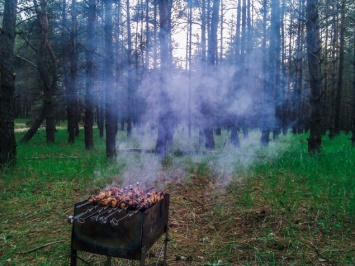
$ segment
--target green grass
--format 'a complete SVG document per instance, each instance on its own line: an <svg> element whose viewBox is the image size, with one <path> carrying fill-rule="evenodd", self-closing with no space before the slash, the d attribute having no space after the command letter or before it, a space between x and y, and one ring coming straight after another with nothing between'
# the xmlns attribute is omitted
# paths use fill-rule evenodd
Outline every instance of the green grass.
<svg viewBox="0 0 355 266"><path fill-rule="evenodd" d="M354 249L355 193L355 151L346 136L342 135L333 140L324 138L323 145L323 152L318 155L308 156L305 135L297 136L290 135L280 141L287 141L292 149L285 151L279 156L270 160L259 160L250 167L243 189L243 196L236 196L236 203L252 209L261 206L266 212L262 227L266 231L262 233L258 227L255 231L257 241L261 243L255 251L256 260L259 265L279 265L281 259L277 252L272 252L265 243L274 243L274 238L269 239L270 231L276 228L269 223L279 223L279 229L271 234L288 240L293 247L289 249L291 255L299 258L298 264L309 264L309 256L303 254L316 253L319 262L334 263L338 265L350 265L354 263ZM347 251L341 252L341 245L347 246ZM323 241L328 242L330 246L324 245ZM240 192L241 188L233 188ZM352 242L352 246L346 245Z"/></svg>
<svg viewBox="0 0 355 266"><path fill-rule="evenodd" d="M66 217L73 214L73 204L102 189L113 182L121 183L129 176L133 180L155 178L152 183L161 187L171 194L170 235L167 264L175 265L355 265L354 223L355 219L355 149L345 135L341 135L332 140L324 137L322 154L309 156L307 152L307 136L290 134L270 143L268 149L259 146L259 132L250 132L250 140L241 140L241 147L238 151L229 145L227 131L216 137L218 152L210 153L199 147L206 154L183 156L179 153L161 159L151 154L120 152L116 161L107 161L105 157L105 144L95 132L95 150L85 151L83 134L77 138L74 145L68 145L66 130L58 130L55 144L46 144L44 131L40 130L28 144L17 143L18 162L15 168L1 170L0 187L0 220L0 265L69 265L71 225L66 223ZM121 149L129 147L142 147L142 138L150 144L143 148L153 148L155 136L134 134L130 140L121 131L117 139ZM177 130L174 149L191 150L198 147L196 131L191 139L186 139L187 131ZM83 257L96 265L103 265L104 258L84 253ZM116 265L132 265L124 260L115 259ZM189 259L176 261L178 255ZM17 133L17 140L25 133ZM148 260L153 265L154 260Z"/></svg>

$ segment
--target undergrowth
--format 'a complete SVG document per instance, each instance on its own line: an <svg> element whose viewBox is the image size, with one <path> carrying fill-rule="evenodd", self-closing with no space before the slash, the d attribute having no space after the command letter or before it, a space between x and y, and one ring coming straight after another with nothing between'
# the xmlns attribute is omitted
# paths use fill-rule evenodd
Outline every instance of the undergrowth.
<svg viewBox="0 0 355 266"><path fill-rule="evenodd" d="M355 242L354 238L355 204L355 149L344 134L331 140L324 137L322 154L310 156L307 152L307 136L289 134L271 142L268 148L259 146L259 132L251 132L248 140L242 139L240 148L236 149L229 144L227 131L216 137L217 152L208 152L196 144L197 132L188 142L178 137L174 147L181 147L185 150L200 149L198 154L185 155L180 151L162 159L150 153L120 152L116 161L107 161L105 157L105 144L95 132L95 148L90 151L85 151L83 136L79 136L73 145L68 145L66 130L58 130L55 144L45 144L45 131L40 130L28 144L18 142L18 159L16 167L1 169L0 188L0 220L0 265L69 265L71 225L67 223L67 216L73 214L73 204L115 182L124 185L128 176L134 181L144 181L155 176L151 183L167 191L171 196L169 223L168 265L355 265ZM142 148L141 139L150 139L149 143L154 144L154 136L136 134L128 140L124 132L120 132L117 141L122 151L129 147ZM92 264L103 265L106 259L101 256L84 253L80 255ZM149 265L156 265L161 247L159 242L150 251ZM114 258L113 265L132 265L130 261ZM185 131L178 131L176 135L185 135ZM18 141L24 133L16 134Z"/></svg>

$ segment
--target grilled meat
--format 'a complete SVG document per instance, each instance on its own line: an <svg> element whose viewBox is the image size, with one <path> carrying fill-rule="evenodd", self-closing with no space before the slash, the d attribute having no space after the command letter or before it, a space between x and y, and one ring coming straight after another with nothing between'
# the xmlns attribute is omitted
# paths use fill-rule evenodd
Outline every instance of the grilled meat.
<svg viewBox="0 0 355 266"><path fill-rule="evenodd" d="M118 186L114 186L110 188L98 193L97 195L93 195L88 198L88 202L102 206L110 206L114 208L118 207L124 209L147 209L149 208L163 199L165 195L163 192L158 192L154 190L147 193L140 189L138 186L136 187L125 189Z"/></svg>

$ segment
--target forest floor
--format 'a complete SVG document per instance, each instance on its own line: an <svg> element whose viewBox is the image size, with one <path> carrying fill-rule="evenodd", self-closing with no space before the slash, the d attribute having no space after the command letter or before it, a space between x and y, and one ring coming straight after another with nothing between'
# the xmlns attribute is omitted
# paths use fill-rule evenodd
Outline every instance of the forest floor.
<svg viewBox="0 0 355 266"><path fill-rule="evenodd" d="M340 161L335 161L326 154L321 158L306 158L305 152L293 150L290 154L264 160L251 170L244 168L221 175L215 157L196 161L185 158L168 157L161 161L163 167L155 184L170 195L169 225L167 257L167 264L179 266L189 265L220 266L255 265L355 265L354 191L355 183L354 151L339 143L334 143L339 149L335 155ZM44 132L40 132L32 143L19 145L19 160L16 169L6 169L1 172L0 185L0 220L0 265L69 265L71 227L66 218L73 213L73 204L98 191L111 182L122 171L124 162L113 165L106 162L100 147L91 154L85 153L81 144L72 148L66 144L50 145L40 144L44 139ZM164 236L148 252L147 265L160 265ZM79 256L92 265L104 265L105 257L83 252L79 252ZM139 265L139 262L114 258L111 265ZM123 162L125 157L140 158L138 154L121 154ZM293 141L304 144L303 136ZM86 265L79 260L77 265ZM344 135L340 141L346 143Z"/></svg>

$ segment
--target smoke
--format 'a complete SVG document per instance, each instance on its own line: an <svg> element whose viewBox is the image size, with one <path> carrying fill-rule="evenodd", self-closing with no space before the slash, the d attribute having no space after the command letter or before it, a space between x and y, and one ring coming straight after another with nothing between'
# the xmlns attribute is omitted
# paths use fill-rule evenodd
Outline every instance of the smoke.
<svg viewBox="0 0 355 266"><path fill-rule="evenodd" d="M223 122L223 120L235 119L236 116L240 117L249 116L257 111L254 111L259 108L260 96L258 89L257 78L245 86L245 77L238 77L242 74L236 67L228 65L223 65L217 68L210 68L208 69L204 66L196 65L190 79L188 73L177 70L173 70L164 73L162 83L158 72L149 73L142 82L138 89L138 94L145 102L146 108L140 119L144 123L154 125L158 123L159 114L166 111L167 106L172 113L175 125L186 125L191 123L202 128L209 125ZM163 90L168 100L168 104L162 104L158 101Z"/></svg>
<svg viewBox="0 0 355 266"><path fill-rule="evenodd" d="M279 142L271 142L267 148L260 145L260 131L256 130L249 132L249 139L243 139L241 132L239 134L241 138L241 147L237 149L230 143L228 131L224 130L221 136L216 136L215 139L218 144L216 150L210 151L198 146L198 131L194 130L191 138L188 137L187 130L183 126L179 126L175 131L174 138L174 147L172 152L169 156L161 157L151 152L128 152L121 148L117 158L118 163L124 166L119 174L117 174L117 182L124 186L135 185L138 181L141 188L148 189L153 187L159 190L163 190L167 185L183 183L188 180L198 172L202 176L218 181L219 184L226 188L232 180L239 180L244 178L246 172L252 170L255 165L272 161L289 148L285 141ZM152 140L156 139L157 131L144 134L151 140L152 149L155 144ZM142 135L135 129L132 136L137 141L142 141L142 145L146 145L141 137ZM120 146L126 144L124 142L120 142ZM182 153L185 151L190 151L190 153Z"/></svg>
<svg viewBox="0 0 355 266"><path fill-rule="evenodd" d="M144 103L144 109L130 139L118 141L120 151L117 159L126 166L120 175L124 185L134 184L138 182L144 186L162 187L168 183L175 182L181 182L191 174L191 166L205 164L226 187L232 179L236 177L236 173L247 169L257 162L278 156L287 147L283 144L272 143L266 148L260 146L260 132L256 130L251 131L248 138L244 138L246 128L257 128L262 113L272 113L274 107L270 105L269 110L261 109L260 104L263 100L259 82L261 77L256 74L260 69L256 66L247 76L241 76L246 73L234 66L228 65L222 65L217 69L213 68L207 69L203 66L195 67L190 79L188 73L175 69L165 72L161 77L159 72L152 72L146 75L137 89L137 93ZM159 117L161 112L166 112L168 107L174 127L174 137L170 155L163 158L152 153L144 153L155 149ZM199 133L200 129L211 125L223 128L221 136L215 134L216 151L208 151L200 141ZM237 148L232 145L230 139L230 126L239 128L238 134L241 139L241 147ZM126 150L134 147L143 151L138 153ZM163 92L168 102L162 103L161 97ZM189 125L191 125L191 136L189 132ZM252 81L250 73L254 75Z"/></svg>

